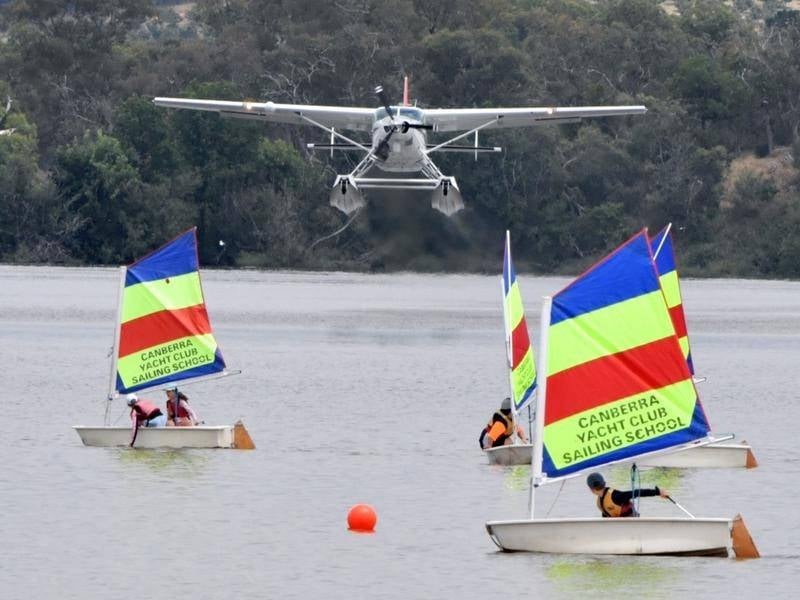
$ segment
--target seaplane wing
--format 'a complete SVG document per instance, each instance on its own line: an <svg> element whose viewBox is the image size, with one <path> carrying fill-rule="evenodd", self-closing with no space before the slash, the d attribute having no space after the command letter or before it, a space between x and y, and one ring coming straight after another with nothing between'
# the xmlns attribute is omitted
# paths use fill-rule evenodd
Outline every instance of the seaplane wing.
<svg viewBox="0 0 800 600"><path fill-rule="evenodd" d="M464 203L454 177L443 174L431 158L431 154L445 152L470 152L477 159L479 154L503 151L499 146L479 146L478 134L483 129L524 127L552 123L566 123L578 121L584 118L644 114L645 106L470 108L425 109L409 103L408 81L406 77L404 84L402 104L392 106L382 86L377 86L375 92L380 104L376 107L343 107L260 102L156 97L153 101L156 106L214 112L223 116L299 125L313 125L330 135L327 143L308 143L307 149L327 151L362 152L364 156L351 172L337 175L330 193L330 204L350 215L365 204L364 190L390 189L404 191L417 191L430 199L432 207L449 216L464 207ZM446 140L429 143L427 132L459 132ZM346 130L369 133L369 142L360 135L349 137L341 132ZM473 134L472 144L466 145L456 143Z"/></svg>
<svg viewBox="0 0 800 600"><path fill-rule="evenodd" d="M434 131L464 131L478 128L483 129L526 127L551 123L552 124L576 122L584 118L643 114L647 109L643 106L632 106L541 107L521 108L454 109L424 109L424 123L432 126Z"/></svg>
<svg viewBox="0 0 800 600"><path fill-rule="evenodd" d="M152 101L157 106L218 112L221 116L254 119L263 121L302 125L313 125L358 131L370 131L375 120L375 108L321 106L296 104L281 104L270 102L248 102L158 97Z"/></svg>

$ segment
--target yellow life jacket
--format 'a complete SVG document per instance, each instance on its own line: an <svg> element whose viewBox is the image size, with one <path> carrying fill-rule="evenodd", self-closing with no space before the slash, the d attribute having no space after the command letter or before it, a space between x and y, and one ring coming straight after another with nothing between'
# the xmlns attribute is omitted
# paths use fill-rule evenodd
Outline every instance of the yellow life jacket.
<svg viewBox="0 0 800 600"><path fill-rule="evenodd" d="M601 495L597 499L597 505L601 512L603 517L610 517L614 518L619 517L627 517L633 515L633 506L630 501L622 505L618 505L613 501L612 496L614 491L612 488L606 487Z"/></svg>

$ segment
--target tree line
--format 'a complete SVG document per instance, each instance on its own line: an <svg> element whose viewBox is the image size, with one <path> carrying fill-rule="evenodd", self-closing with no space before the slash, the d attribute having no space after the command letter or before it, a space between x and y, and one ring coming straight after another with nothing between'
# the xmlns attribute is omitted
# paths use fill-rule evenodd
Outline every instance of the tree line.
<svg viewBox="0 0 800 600"><path fill-rule="evenodd" d="M0 260L13 263L112 264L129 262L194 224L199 226L202 264L267 268L498 271L505 229L511 229L517 263L537 272L574 272L646 225L654 231L672 221L682 270L686 274L775 277L800 277L800 176L800 13L785 1L651 0L396 0L389 6L376 0L202 0L192 3L145 0L11 0L0 7L0 132ZM377 107L373 89L378 82L399 102L406 73L421 107L462 107L645 104L647 115L485 133L480 142L504 147L501 155L440 155L436 164L458 180L468 208L449 219L412 195L375 196L352 220L327 204L334 173L350 171L359 156L313 156L304 143L326 137L319 129L220 118L216 115L154 107L154 95Z"/></svg>

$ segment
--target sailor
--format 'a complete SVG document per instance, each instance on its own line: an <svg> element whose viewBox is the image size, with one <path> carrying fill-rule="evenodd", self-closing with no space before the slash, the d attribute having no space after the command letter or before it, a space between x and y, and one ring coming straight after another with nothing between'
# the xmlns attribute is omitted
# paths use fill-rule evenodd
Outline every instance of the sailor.
<svg viewBox="0 0 800 600"><path fill-rule="evenodd" d="M593 494L597 495L597 505L603 517L613 518L638 516L632 502L634 491L619 491L606 486L605 480L601 474L595 472L588 475L587 484ZM659 496L663 498L669 498L668 492L657 487L651 489L645 488L636 490L636 497L648 497Z"/></svg>
<svg viewBox="0 0 800 600"><path fill-rule="evenodd" d="M166 417L158 407L153 403L147 400L139 399L136 394L127 394L127 404L131 409L130 415L132 422L132 438L129 446L133 447L139 427L162 427L166 426Z"/></svg>
<svg viewBox="0 0 800 600"><path fill-rule="evenodd" d="M511 409L511 399L507 397L502 401L500 409L493 414L490 421L482 431L479 438L480 447L486 449L492 447L497 447L512 443L515 430L517 435L523 443L527 443L527 437L523 429L516 425Z"/></svg>
<svg viewBox="0 0 800 600"><path fill-rule="evenodd" d="M166 403L167 413L167 426L194 426L200 423L195 413L188 403L188 397L176 388L166 390L167 399Z"/></svg>

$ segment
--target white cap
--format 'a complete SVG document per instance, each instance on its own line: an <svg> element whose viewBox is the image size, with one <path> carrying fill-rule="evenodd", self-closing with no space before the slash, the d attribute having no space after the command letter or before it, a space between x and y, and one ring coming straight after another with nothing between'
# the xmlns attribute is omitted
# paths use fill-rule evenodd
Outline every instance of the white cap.
<svg viewBox="0 0 800 600"><path fill-rule="evenodd" d="M133 406L138 400L138 396L135 394L131 393L126 396L128 406Z"/></svg>

